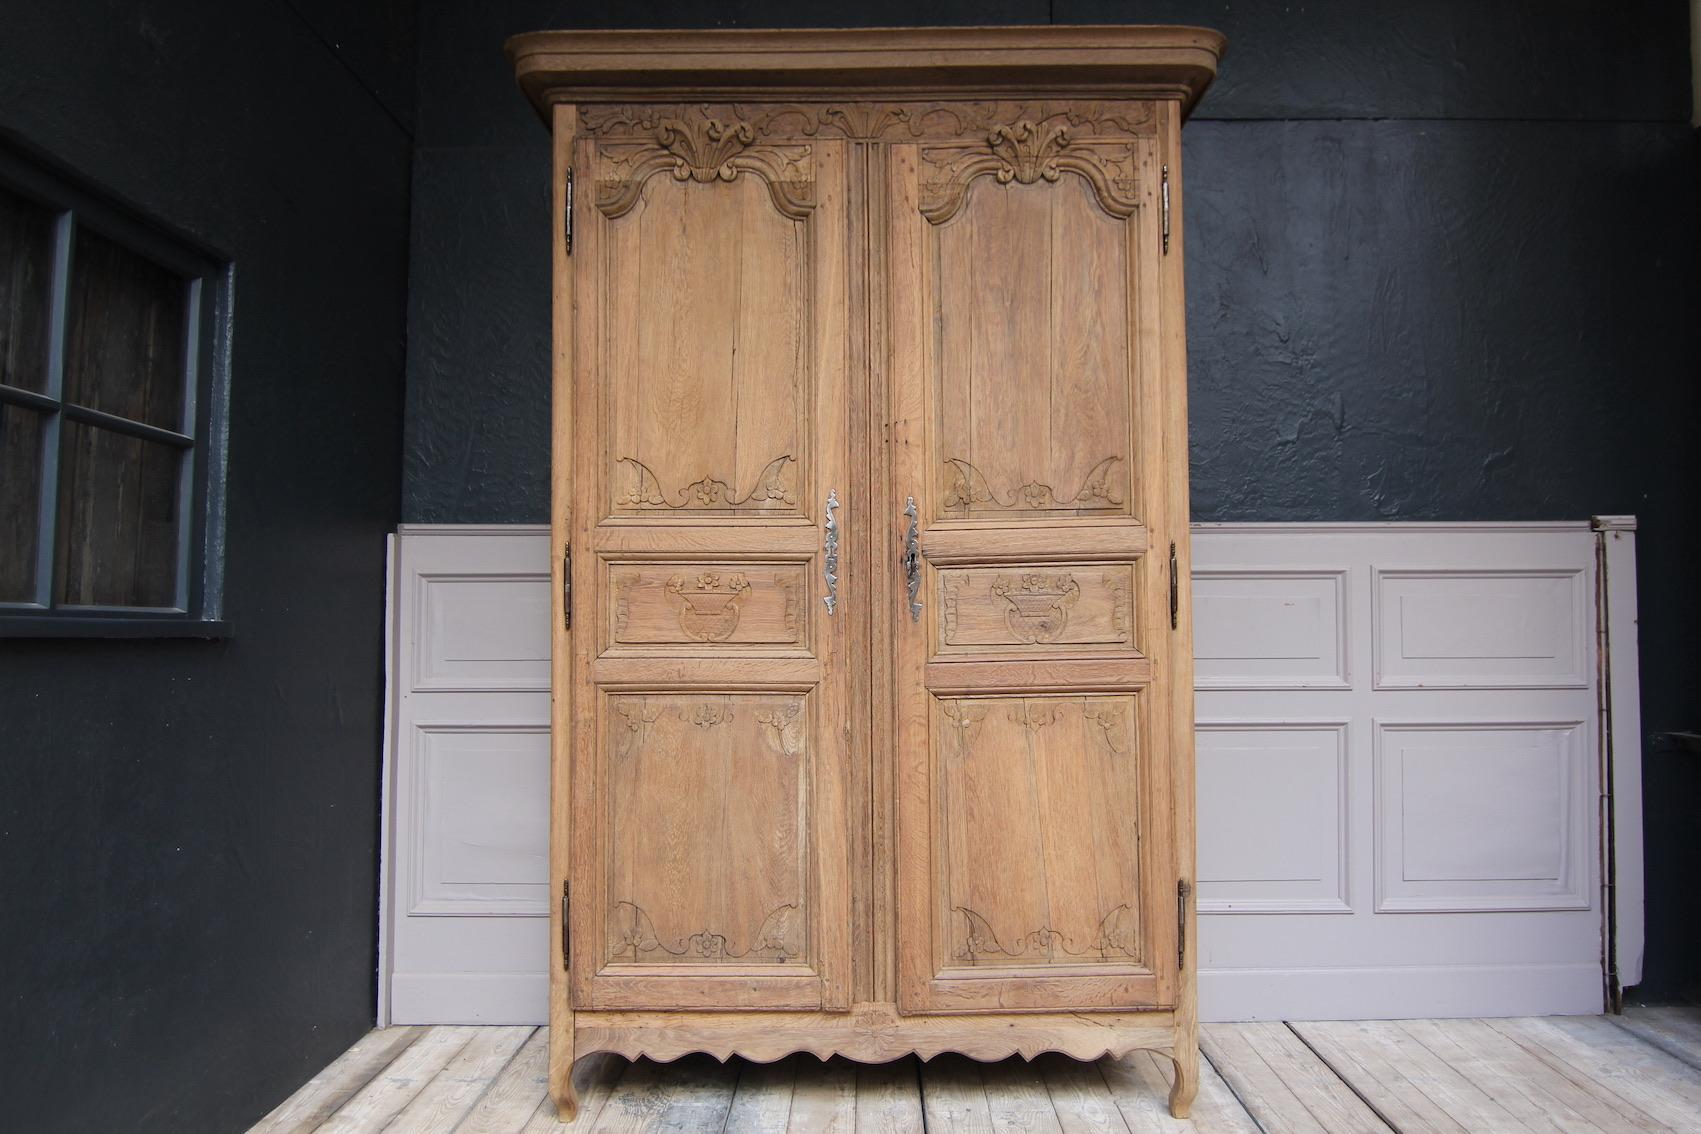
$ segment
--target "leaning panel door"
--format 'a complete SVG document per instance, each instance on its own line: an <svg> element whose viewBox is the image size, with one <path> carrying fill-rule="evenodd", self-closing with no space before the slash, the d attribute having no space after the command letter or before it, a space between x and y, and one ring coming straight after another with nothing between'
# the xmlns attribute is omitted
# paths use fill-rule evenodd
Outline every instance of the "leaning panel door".
<svg viewBox="0 0 1701 1134"><path fill-rule="evenodd" d="M694 109L585 107L574 161L584 196L577 207L573 521L572 989L577 1008L821 1008L847 1005L848 949L846 687L852 644L848 619L825 604L824 540L830 499L848 503L846 435L846 181L843 143L758 141L748 126Z"/></svg>
<svg viewBox="0 0 1701 1134"><path fill-rule="evenodd" d="M891 469L887 505L905 544L914 531L915 604L894 604L900 1007L909 1012L1173 1006L1177 975L1176 883L1167 775L1164 683L1170 632L1168 539L1157 326L1158 182L1150 110L1134 105L1103 121L1013 120L958 142L893 146L888 181L890 304Z"/></svg>

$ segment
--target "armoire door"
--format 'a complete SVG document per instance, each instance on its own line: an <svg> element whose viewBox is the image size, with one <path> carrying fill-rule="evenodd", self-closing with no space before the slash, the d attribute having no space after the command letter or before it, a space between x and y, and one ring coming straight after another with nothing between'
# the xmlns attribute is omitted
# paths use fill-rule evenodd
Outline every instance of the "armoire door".
<svg viewBox="0 0 1701 1134"><path fill-rule="evenodd" d="M578 193L570 268L573 274L572 731L571 989L577 1008L830 1008L848 1005L849 939L847 693L854 652L852 624L832 595L827 548L848 516L846 152L842 141L753 142L746 126L675 108L602 108L601 130L580 138L572 151ZM640 120L624 135L614 116Z"/></svg>
<svg viewBox="0 0 1701 1134"><path fill-rule="evenodd" d="M1166 516L1158 296L1161 176L1151 104L1131 104L1098 120L1087 107L1051 118L1014 118L957 141L891 146L886 181L891 470L885 503L913 589L891 601L897 827L898 1003L905 1012L1143 1008L1176 1004L1178 930L1163 687L1171 637L1169 526L1186 518Z"/></svg>

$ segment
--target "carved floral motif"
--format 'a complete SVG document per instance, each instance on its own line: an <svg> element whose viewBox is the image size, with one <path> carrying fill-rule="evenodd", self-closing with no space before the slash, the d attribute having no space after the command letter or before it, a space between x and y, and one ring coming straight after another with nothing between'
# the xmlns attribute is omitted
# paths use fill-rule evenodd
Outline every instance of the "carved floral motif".
<svg viewBox="0 0 1701 1134"><path fill-rule="evenodd" d="M685 958L708 961L770 961L780 965L801 956L801 912L795 904L782 905L769 912L746 948L741 951L732 948L726 935L706 928L668 943L657 934L652 917L641 906L629 901L617 901L610 922L609 957L613 960L627 959L635 964L647 959ZM645 957L658 952L662 957Z"/></svg>
<svg viewBox="0 0 1701 1134"><path fill-rule="evenodd" d="M793 700L779 708L759 711L756 716L756 721L767 729L770 741L787 757L796 758L803 752L807 719L803 711L804 707L802 700Z"/></svg>
<svg viewBox="0 0 1701 1134"><path fill-rule="evenodd" d="M1084 721L1098 727L1098 734L1113 756L1125 754L1129 748L1129 732L1128 709L1126 703L1110 702L1090 702L1083 705L1082 713Z"/></svg>
<svg viewBox="0 0 1701 1134"><path fill-rule="evenodd" d="M980 914L965 906L954 906L953 911L964 915L966 926L963 945L956 951L955 958L972 964L983 958L1055 959L1059 952L1074 960L1105 960L1138 959L1134 941L1124 922L1133 915L1131 906L1125 903L1117 906L1104 915L1092 942L1078 943L1063 932L1048 926L1043 926L1025 933L1008 944L1002 943L988 921Z"/></svg>
<svg viewBox="0 0 1701 1134"><path fill-rule="evenodd" d="M1121 142L1077 142L1067 124L1022 120L993 126L979 143L960 143L922 148L920 213L933 224L942 224L958 214L973 182L981 176L992 176L999 185L1058 182L1066 171L1085 178L1102 209L1116 218L1130 217L1139 204L1133 147Z"/></svg>
<svg viewBox="0 0 1701 1134"><path fill-rule="evenodd" d="M618 463L628 467L630 477L626 488L616 496L616 506L645 509L664 508L671 510L756 508L775 504L796 505L795 493L786 481L786 470L796 459L788 454L776 458L766 466L748 493L739 496L732 485L721 479L706 476L671 492L664 491L653 470L632 456L619 458Z"/></svg>
<svg viewBox="0 0 1701 1134"><path fill-rule="evenodd" d="M618 123L632 128L634 134L648 139L641 142L606 142L598 147L600 166L596 181L596 207L611 220L627 214L637 203L649 178L665 171L676 181L704 184L735 181L743 172L753 174L765 184L775 207L788 218L805 219L815 206L812 155L807 145L756 145L756 132L749 122L736 119L724 120L701 111L687 112L682 108L634 107L601 119L605 129Z"/></svg>
<svg viewBox="0 0 1701 1134"><path fill-rule="evenodd" d="M1042 510L1119 508L1123 502L1122 496L1110 482L1111 469L1122 458L1109 455L1092 468L1080 489L1072 495L1060 496L1051 485L1037 481L1028 482L1006 491L993 488L983 473L971 463L960 458L946 458L950 471L943 504L947 510L966 510L977 504L1007 510Z"/></svg>

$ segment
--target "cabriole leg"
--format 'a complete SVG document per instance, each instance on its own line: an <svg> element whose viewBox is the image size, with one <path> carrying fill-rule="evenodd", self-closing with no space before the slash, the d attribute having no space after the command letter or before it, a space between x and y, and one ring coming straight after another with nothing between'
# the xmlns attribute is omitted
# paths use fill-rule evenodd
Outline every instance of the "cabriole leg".
<svg viewBox="0 0 1701 1134"><path fill-rule="evenodd" d="M1200 1054L1196 1042L1178 1042L1173 1053L1175 1075L1169 1098L1169 1108L1174 1119L1185 1119L1189 1117L1190 1109L1198 1091Z"/></svg>

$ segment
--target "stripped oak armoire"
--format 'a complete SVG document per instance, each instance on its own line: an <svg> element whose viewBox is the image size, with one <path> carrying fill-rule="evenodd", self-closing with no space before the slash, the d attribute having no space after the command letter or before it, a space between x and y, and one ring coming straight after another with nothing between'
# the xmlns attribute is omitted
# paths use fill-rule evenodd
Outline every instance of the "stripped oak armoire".
<svg viewBox="0 0 1701 1134"><path fill-rule="evenodd" d="M1083 1060L1145 1048L1173 1058L1172 1113L1185 1115L1198 1083L1192 910L1194 814L1180 127L1214 73L1223 40L1211 31L1158 26L976 29L534 33L507 44L519 83L554 133L553 531L556 579L551 879L560 896L551 1002L551 1087L562 1116L574 1114L573 1060L597 1050L669 1060L693 1050L769 1061L798 1050L875 1061L952 1051L987 1060L1055 1050Z"/></svg>

